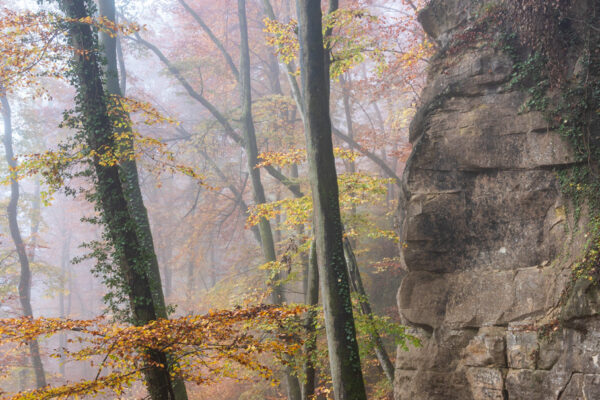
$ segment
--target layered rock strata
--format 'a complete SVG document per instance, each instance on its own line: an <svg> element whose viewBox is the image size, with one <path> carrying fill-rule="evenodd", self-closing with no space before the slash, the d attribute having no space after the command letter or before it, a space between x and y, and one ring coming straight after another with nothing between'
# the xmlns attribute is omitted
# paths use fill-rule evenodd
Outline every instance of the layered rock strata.
<svg viewBox="0 0 600 400"><path fill-rule="evenodd" d="M407 273L398 292L398 305L402 321L423 338L423 347L406 352L397 351L395 400L470 400L495 399L551 400L600 399L600 297L594 287L580 287L576 295L565 305L558 304L570 275L571 265L583 252L585 240L585 221L580 221L577 228L569 214L568 201L561 196L556 171L574 162L569 147L548 125L540 113L521 111L527 95L507 85L514 68L511 58L500 49L481 44L433 59L421 107L412 123L410 139L414 147L404 173L399 215L400 234L405 247L402 254ZM419 15L425 30L442 48L447 47L485 2L472 0L435 0ZM542 321L553 321L559 312L565 322L548 336L539 331Z"/></svg>

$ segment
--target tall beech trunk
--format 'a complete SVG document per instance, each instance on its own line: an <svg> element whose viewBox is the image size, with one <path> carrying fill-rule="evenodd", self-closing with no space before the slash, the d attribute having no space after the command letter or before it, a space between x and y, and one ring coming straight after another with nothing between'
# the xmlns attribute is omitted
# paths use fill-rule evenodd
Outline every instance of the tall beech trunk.
<svg viewBox="0 0 600 400"><path fill-rule="evenodd" d="M335 127L332 127L334 135L346 142L352 149L359 152L368 158L377 165L392 179L397 186L401 187L402 181L395 172L395 168L390 168L385 161L361 145L352 138ZM301 118L304 123L305 114L303 96L295 76L296 69L293 62L284 65L287 72L286 76L290 87L291 94L297 106ZM276 21L277 19L272 6L269 0L262 0L263 9L267 17L272 20ZM338 1L332 0L329 4L328 12L336 11L338 5ZM325 34L331 34L330 29ZM329 64L329 57L325 61ZM327 54L330 49L325 49Z"/></svg>
<svg viewBox="0 0 600 400"><path fill-rule="evenodd" d="M131 216L135 219L137 227L136 231L143 248L146 259L150 262L149 277L158 318L167 318L165 302L160 276L159 265L155 251L147 210L144 204L140 187L136 161L130 160L121 163L122 184ZM119 85L119 75L117 67L117 37L112 37L106 32L100 32L100 37L106 61L105 72L107 94L119 96L124 95ZM100 15L111 21L115 21L115 5L114 0L99 0L99 7ZM126 123L125 131L131 134L131 127ZM130 150L133 150L133 142L129 141ZM121 116L129 122L128 114ZM121 74L125 74L123 62Z"/></svg>
<svg viewBox="0 0 600 400"><path fill-rule="evenodd" d="M255 204L266 204L266 198L260 175L260 169L256 167L258 163L258 150L252 112L251 78L250 69L250 59L246 10L246 0L238 0L238 12L240 27L240 82L242 102L242 122L245 148ZM276 255L272 229L269 221L264 217L259 220L259 230L263 255L265 262L276 262ZM286 367L285 372L286 384L289 400L301 400L301 390L299 380L292 374L290 369ZM274 304L284 304L284 293L280 284L276 283L272 288L272 300ZM280 277L278 272L272 278L278 281Z"/></svg>
<svg viewBox="0 0 600 400"><path fill-rule="evenodd" d="M320 0L297 0L299 29L301 77L305 113L305 133L313 204L315 237L321 289L327 336L329 357L335 400L360 400L367 399L363 380L350 295L350 289L343 247L343 229L339 205L339 192L333 150L331 124L329 109L329 85L326 59L323 44L322 17Z"/></svg>
<svg viewBox="0 0 600 400"><path fill-rule="evenodd" d="M14 175L10 178L11 195L7 210L10 234L14 243L20 264L20 278L18 286L19 297L24 316L29 317L33 317L33 313L31 303L31 273L29 260L25 245L23 241L18 223L19 186L16 175L17 162L14 157L12 141L12 126L10 105L3 89L0 86L0 99L1 111L4 123L4 133L3 142L5 149L5 154L8 166ZM30 340L28 344L31 360L35 375L37 389L46 386L46 382L44 369L39 350L39 346L37 340Z"/></svg>
<svg viewBox="0 0 600 400"><path fill-rule="evenodd" d="M254 124L252 114L251 80L250 73L250 59L249 50L245 0L238 0L238 12L239 18L241 39L240 46L240 73L242 105L242 126L244 138L244 143L254 200L255 204L262 204L266 203L266 198L260 175L260 169L255 167L258 163L258 151ZM259 226L263 256L266 262L271 262L276 261L276 256L272 230L269 221L264 217L260 219ZM283 301L283 294L280 287L274 285L273 290L272 299L274 304L281 304Z"/></svg>
<svg viewBox="0 0 600 400"><path fill-rule="evenodd" d="M370 325L369 333L374 346L375 353L381 367L390 383L394 383L394 378L395 368L387 352L380 336L374 325L371 306L364 288L360 274L357 261L350 242L348 238L344 238L344 250L351 284L353 289L359 295L359 304L361 313L366 317Z"/></svg>
<svg viewBox="0 0 600 400"><path fill-rule="evenodd" d="M160 271L147 211L143 199L140 186L136 160L128 160L120 164L121 182L128 206L129 213L135 221L137 238L143 247L144 255L149 264L148 273L148 279L152 295L157 318L167 318L166 304L162 287ZM126 89L126 75L124 58L121 49L118 35L112 36L102 30L100 37L103 47L106 60L105 74L106 80L106 87L109 94L119 96L123 96ZM115 0L99 0L99 14L116 24ZM173 384L173 390L176 400L187 400L187 393L184 382L180 379L174 379ZM132 139L128 143L131 152L135 151ZM127 123L125 129L131 134L131 126ZM123 117L129 122L129 115L124 113ZM121 78L120 80L117 65L120 65Z"/></svg>
<svg viewBox="0 0 600 400"><path fill-rule="evenodd" d="M117 165L113 166L102 165L98 156L94 156L93 163L97 206L101 212L107 236L114 248L115 256L125 280L131 313L134 324L143 325L164 315L164 307L156 301L159 280L152 282L154 270L152 257L145 242L140 238L138 221L131 212L125 189L130 171ZM107 148L111 149L115 147L113 125L107 111L107 97L102 84L102 74L94 36L89 24L70 22L68 30L72 46L81 51L75 51L73 55L78 107L82 121L86 143L89 149L100 154ZM152 400L176 400L174 385L168 369L156 365L167 366L167 356L163 351L151 350L146 353L149 363L144 367L147 389ZM62 0L60 4L68 17L74 20L78 20L91 16L84 0Z"/></svg>
<svg viewBox="0 0 600 400"><path fill-rule="evenodd" d="M315 325L317 314L314 309L309 309L305 317L305 329L307 337L303 350L306 360L303 369L305 380L302 385L302 399L307 400L311 399L315 392L316 384L316 370L312 358L317 347ZM317 257L315 241L314 238L311 243L304 285L304 290L305 296L304 301L306 305L315 306L318 304L319 292L319 278Z"/></svg>

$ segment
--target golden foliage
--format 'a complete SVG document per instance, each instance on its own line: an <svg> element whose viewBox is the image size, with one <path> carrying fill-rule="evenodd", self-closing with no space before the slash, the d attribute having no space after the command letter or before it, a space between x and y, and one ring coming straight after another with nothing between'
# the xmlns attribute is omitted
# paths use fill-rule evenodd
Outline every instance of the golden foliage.
<svg viewBox="0 0 600 400"><path fill-rule="evenodd" d="M4 399L25 400L89 396L110 392L120 394L135 382L141 380L145 369L152 365L168 369L173 377L179 377L188 382L202 385L225 377L243 379L241 370L252 371L254 375L267 380L275 379L270 368L261 361L259 355L267 353L280 359L293 356L301 348L302 342L284 332L284 324L306 310L302 307L279 307L260 305L252 307L210 312L205 315L186 316L170 320L161 319L142 326L131 326L114 323L102 318L90 320L74 320L51 318L28 318L0 319L0 346L13 345L12 351L16 351L31 340L41 337L48 337L67 331L76 335L70 342L79 344L80 350L66 352L67 360L86 361L93 365L99 361L97 378L56 386L48 386L40 389L3 396ZM174 361L170 366L152 364L148 355L152 351L167 352ZM61 358L58 352L50 356Z"/></svg>

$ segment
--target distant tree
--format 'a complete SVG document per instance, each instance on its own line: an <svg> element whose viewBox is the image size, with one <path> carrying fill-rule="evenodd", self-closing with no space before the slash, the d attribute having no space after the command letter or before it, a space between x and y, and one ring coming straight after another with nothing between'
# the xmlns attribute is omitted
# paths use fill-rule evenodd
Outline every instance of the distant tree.
<svg viewBox="0 0 600 400"><path fill-rule="evenodd" d="M31 303L31 285L32 275L30 266L30 262L22 236L18 221L19 186L17 174L17 163L13 149L11 109L4 89L0 82L0 111L2 115L4 123L4 133L3 142L5 150L5 154L11 175L10 179L11 195L7 210L10 234L13 241L20 265L20 278L18 286L18 292L23 314L26 317L33 318L33 311ZM40 354L39 345L36 338L27 342L30 352L31 360L36 380L36 387L40 388L46 386L46 381L44 369Z"/></svg>

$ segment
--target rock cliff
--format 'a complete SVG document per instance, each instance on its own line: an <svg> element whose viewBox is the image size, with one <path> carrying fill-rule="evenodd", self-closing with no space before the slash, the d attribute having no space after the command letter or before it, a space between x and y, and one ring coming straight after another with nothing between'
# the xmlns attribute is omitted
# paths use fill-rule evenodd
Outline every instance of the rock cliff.
<svg viewBox="0 0 600 400"><path fill-rule="evenodd" d="M401 283L397 299L402 321L423 338L422 348L397 352L395 400L476 400L487 399L534 400L600 399L600 297L594 287L583 284L565 305L559 301L570 277L571 266L584 250L586 224L584 218L575 223L559 187L556 171L575 162L569 145L552 130L539 112L521 112L527 94L507 86L514 68L512 58L500 48L488 45L466 46L458 52L444 52L433 59L421 107L412 123L410 139L414 147L405 170L399 211L400 235L404 244L402 255L408 273ZM428 34L443 48L447 48L457 33L480 12L484 2L473 0L433 0L420 15L420 20ZM552 325L558 313L564 321L560 326ZM539 330L545 320L550 335Z"/></svg>

